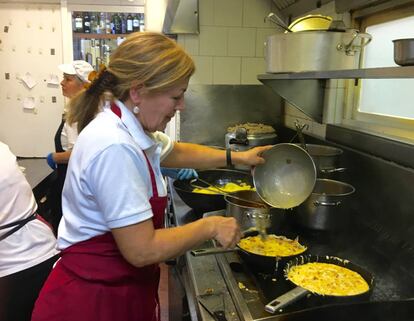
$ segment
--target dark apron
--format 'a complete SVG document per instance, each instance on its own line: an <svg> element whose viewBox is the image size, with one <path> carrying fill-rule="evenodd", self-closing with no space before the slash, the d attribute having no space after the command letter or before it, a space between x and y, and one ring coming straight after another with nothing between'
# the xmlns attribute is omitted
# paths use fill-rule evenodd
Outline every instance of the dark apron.
<svg viewBox="0 0 414 321"><path fill-rule="evenodd" d="M9 236L21 229L21 228L29 222L37 218L37 213L33 213L33 214L26 218L21 220L6 224L2 226L0 226L0 230L9 229L11 229L8 231L0 236L0 241L4 240L5 239Z"/></svg>
<svg viewBox="0 0 414 321"><path fill-rule="evenodd" d="M57 168L56 170L57 176L53 184L53 188L52 188L48 197L49 201L51 205L51 216L49 220L56 234L57 229L62 216L62 192L67 170L68 164L57 164ZM55 150L57 152L64 152L61 142L61 135L65 121L62 116L62 120L58 128L54 138Z"/></svg>
<svg viewBox="0 0 414 321"><path fill-rule="evenodd" d="M109 232L71 246L62 252L62 257L53 270L39 296L32 317L32 321L97 321L158 321L160 313L158 295L158 288L160 273L158 264L137 268L128 263L121 254L111 233ZM152 168L147 158L148 169L150 173L153 195L149 200L152 208L154 229L163 228L164 215L167 203L167 197L158 197L155 176Z"/></svg>

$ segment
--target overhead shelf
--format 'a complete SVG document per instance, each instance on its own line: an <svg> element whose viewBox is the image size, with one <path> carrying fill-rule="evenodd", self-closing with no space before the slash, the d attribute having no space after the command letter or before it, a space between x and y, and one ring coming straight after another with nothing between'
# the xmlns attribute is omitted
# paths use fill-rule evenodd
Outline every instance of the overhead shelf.
<svg viewBox="0 0 414 321"><path fill-rule="evenodd" d="M267 73L258 75L259 80L277 79L280 80L303 79L348 79L365 78L369 79L392 78L414 78L414 66L408 66L404 67L389 67L377 68L355 69L343 70L321 71L296 72L288 73Z"/></svg>
<svg viewBox="0 0 414 321"><path fill-rule="evenodd" d="M414 78L414 66L407 66L405 67L390 67L378 68L356 69L344 70L300 72L290 73L268 73L258 75L257 79L267 86L297 108L317 122L322 122L323 105L326 80L333 79L382 79L405 78Z"/></svg>

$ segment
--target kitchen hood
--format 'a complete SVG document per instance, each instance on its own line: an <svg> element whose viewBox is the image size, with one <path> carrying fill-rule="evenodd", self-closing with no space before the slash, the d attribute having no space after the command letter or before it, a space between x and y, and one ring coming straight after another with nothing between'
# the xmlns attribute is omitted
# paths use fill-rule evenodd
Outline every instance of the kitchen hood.
<svg viewBox="0 0 414 321"><path fill-rule="evenodd" d="M198 4L198 0L167 0L167 6L164 20L163 29L163 33L168 34L199 34L199 25Z"/></svg>

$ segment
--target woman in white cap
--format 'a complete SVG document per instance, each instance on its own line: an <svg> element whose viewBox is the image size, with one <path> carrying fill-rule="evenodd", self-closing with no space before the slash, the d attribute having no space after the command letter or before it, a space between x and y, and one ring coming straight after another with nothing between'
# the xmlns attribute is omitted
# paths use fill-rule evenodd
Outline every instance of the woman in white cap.
<svg viewBox="0 0 414 321"><path fill-rule="evenodd" d="M66 174L67 168L67 164L69 160L72 149L78 136L77 126L76 124L70 125L65 121L65 113L59 126L54 138L55 146L55 152L49 153L47 156L47 162L50 167L57 170L57 178L56 185L52 192L54 194L49 197L52 199L52 217L49 219L55 232L57 231L57 227L62 216L61 201L61 195ZM82 60L76 60L71 63L59 65L58 67L63 73L63 79L61 82L63 96L71 99L78 93L87 86L90 82L88 78L90 73L94 70L90 64Z"/></svg>

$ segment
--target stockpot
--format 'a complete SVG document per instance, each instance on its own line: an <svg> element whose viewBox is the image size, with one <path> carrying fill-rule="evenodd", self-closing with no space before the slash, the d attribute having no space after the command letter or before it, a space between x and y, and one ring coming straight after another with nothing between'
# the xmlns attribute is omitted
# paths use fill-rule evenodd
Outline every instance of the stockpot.
<svg viewBox="0 0 414 321"><path fill-rule="evenodd" d="M361 49L371 41L371 36L366 33L361 33L354 29L347 29L343 31L325 30L297 31L299 32L277 33L266 38L265 47L266 72L271 73L281 73L331 70L352 69L357 68Z"/></svg>
<svg viewBox="0 0 414 321"><path fill-rule="evenodd" d="M346 228L351 221L350 204L351 195L355 192L355 188L351 185L343 182L327 179L317 179L314 189L308 199L296 208L293 217L294 221L303 227L315 230L337 230Z"/></svg>
<svg viewBox="0 0 414 321"><path fill-rule="evenodd" d="M306 149L309 154L312 158L315 164L318 174L318 178L332 178L337 173L344 172L347 168L339 167L339 159L343 153L342 149L330 146L325 145L311 144L306 144ZM299 143L298 146L302 147Z"/></svg>

